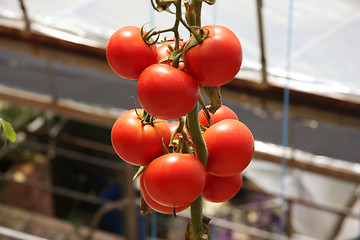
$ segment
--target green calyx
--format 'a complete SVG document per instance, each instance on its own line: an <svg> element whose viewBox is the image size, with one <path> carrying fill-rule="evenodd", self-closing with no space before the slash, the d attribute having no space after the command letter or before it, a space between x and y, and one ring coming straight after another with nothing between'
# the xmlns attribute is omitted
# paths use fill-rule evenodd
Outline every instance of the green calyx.
<svg viewBox="0 0 360 240"><path fill-rule="evenodd" d="M175 13L170 10L170 6L176 1L172 0L155 0L155 3L154 0L151 0L152 7L157 11L160 12L165 11L173 14Z"/></svg>

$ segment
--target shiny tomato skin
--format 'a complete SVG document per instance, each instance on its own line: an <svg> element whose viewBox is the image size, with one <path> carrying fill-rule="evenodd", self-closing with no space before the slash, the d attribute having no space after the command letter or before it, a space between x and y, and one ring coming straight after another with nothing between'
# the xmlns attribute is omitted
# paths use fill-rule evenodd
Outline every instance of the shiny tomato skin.
<svg viewBox="0 0 360 240"><path fill-rule="evenodd" d="M231 119L238 120L238 118L235 112L233 111L228 107L224 105L222 105L214 114L210 113L210 119L212 124L213 124L225 119ZM208 121L206 117L203 108L199 113L199 122L204 125L208 127L210 123Z"/></svg>
<svg viewBox="0 0 360 240"><path fill-rule="evenodd" d="M226 177L231 176L243 171L249 164L252 158L254 151L254 139L252 134L246 125L239 121L231 119L225 119L209 127L203 134L204 139L206 143L208 151L208 160L206 169L208 173L221 177Z"/></svg>
<svg viewBox="0 0 360 240"><path fill-rule="evenodd" d="M158 119L153 125L149 124L143 124L141 120L136 114L135 110L129 110L118 118L114 124L111 131L111 139L114 150L124 161L137 166L145 166L151 161L164 153L162 146L162 139L166 145L169 143L171 135L170 129L165 121ZM141 117L143 113L142 108L137 110Z"/></svg>
<svg viewBox="0 0 360 240"><path fill-rule="evenodd" d="M180 207L189 205L200 195L205 185L206 175L205 169L199 159L190 154L176 153L170 153L159 157L152 161L147 167L144 173L144 182L146 190L152 199L162 205L170 207Z"/></svg>
<svg viewBox="0 0 360 240"><path fill-rule="evenodd" d="M140 28L133 26L127 26L117 30L110 38L107 45L106 54L108 62L113 71L118 75L123 78L130 80L137 80L142 72L149 66L153 64L157 63L157 49L156 45L149 45L142 39L141 32Z"/></svg>
<svg viewBox="0 0 360 240"><path fill-rule="evenodd" d="M185 52L184 57L186 60L186 71L201 83L208 86L221 86L231 81L236 75L240 69L243 58L243 51L239 40L235 34L231 30L226 27L218 25L208 25L201 28L209 32L209 35L199 44L192 47L187 51Z"/></svg>
<svg viewBox="0 0 360 240"><path fill-rule="evenodd" d="M139 102L146 112L155 117L168 120L177 119L189 113L195 106L198 100L200 90L197 82L188 74L178 69L166 64L154 64L147 68L140 76L137 86L137 94Z"/></svg>
<svg viewBox="0 0 360 240"><path fill-rule="evenodd" d="M160 213L167 214L173 214L174 212L174 208L172 207L168 207L160 204L155 201L150 197L145 188L143 178L143 173L140 177L140 189L141 195L149 207L150 207L154 210ZM191 205L186 205L188 206L179 207L175 207L175 212L177 213L182 211L188 208Z"/></svg>
<svg viewBox="0 0 360 240"><path fill-rule="evenodd" d="M202 195L205 200L212 202L217 202L215 203L223 202L229 200L235 196L239 191L242 185L243 178L242 177L242 173L239 173L229 177L219 177L211 174L207 174L205 187L204 188Z"/></svg>

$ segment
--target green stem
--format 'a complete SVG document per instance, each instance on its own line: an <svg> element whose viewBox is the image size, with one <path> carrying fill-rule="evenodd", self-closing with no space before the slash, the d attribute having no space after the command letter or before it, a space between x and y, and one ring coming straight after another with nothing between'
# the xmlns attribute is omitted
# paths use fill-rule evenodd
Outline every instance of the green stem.
<svg viewBox="0 0 360 240"><path fill-rule="evenodd" d="M198 116L197 106L195 106L191 112L187 116L188 125L190 136L193 142L195 149L196 155L206 168L208 155L206 144L202 136ZM206 236L204 230L202 218L202 196L199 196L191 205L191 215L193 238L195 240L203 240L209 238L203 238ZM196 27L201 27L201 12L202 0L192 0L191 2L194 6L193 13L191 16L196 19L191 19L191 22L195 23Z"/></svg>
<svg viewBox="0 0 360 240"><path fill-rule="evenodd" d="M193 239L196 240L201 240L208 239L208 236L205 235L203 224L202 213L202 196L199 196L196 200L191 203L191 219L192 227Z"/></svg>
<svg viewBox="0 0 360 240"><path fill-rule="evenodd" d="M191 139L194 145L195 151L197 158L201 161L205 168L206 168L208 155L206 144L202 135L198 117L197 105L188 113L187 118L187 126L190 136Z"/></svg>
<svg viewBox="0 0 360 240"><path fill-rule="evenodd" d="M179 50L180 40L179 29L178 31L180 20L182 17L182 12L181 8L182 8L181 3L182 1L180 0L176 0L174 4L175 4L176 10L176 18L175 23L173 27L174 31L175 43L175 50L177 51ZM175 58L172 65L177 68L178 67L180 58Z"/></svg>
<svg viewBox="0 0 360 240"><path fill-rule="evenodd" d="M185 122L185 117L182 117L178 119L179 123L178 127L177 128L172 134L170 140L170 142L168 146L170 152L173 152L174 148L174 146L173 141L176 135L176 134L180 133L182 134L184 128Z"/></svg>
<svg viewBox="0 0 360 240"><path fill-rule="evenodd" d="M180 21L189 31L194 37L197 41L199 43L201 43L203 40L199 35L194 29L194 28L188 25L185 20L181 18Z"/></svg>
<svg viewBox="0 0 360 240"><path fill-rule="evenodd" d="M191 112L187 116L187 126L192 140L194 145L196 155L206 168L208 154L206 144L202 136L198 116L197 106L195 106ZM194 240L204 240L206 235L204 231L203 223L202 218L202 198L200 195L191 205L191 215L192 231Z"/></svg>
<svg viewBox="0 0 360 240"><path fill-rule="evenodd" d="M206 107L206 105L203 98L201 94L200 93L199 100L200 105L204 110Z"/></svg>
<svg viewBox="0 0 360 240"><path fill-rule="evenodd" d="M204 1L200 0L192 0L191 3L195 5L194 6L195 19L196 17L195 22L196 26L200 27L201 25L201 16L202 2Z"/></svg>
<svg viewBox="0 0 360 240"><path fill-rule="evenodd" d="M154 123L155 118L149 114L144 110L143 112L143 116L140 116L140 120L141 119L143 124L148 124L153 125Z"/></svg>
<svg viewBox="0 0 360 240"><path fill-rule="evenodd" d="M158 35L162 33L170 32L174 32L174 27L170 27L172 28L163 29L163 30L154 31L155 28L152 29L145 33L145 36L144 34L143 39L147 42L148 42L150 38L156 35Z"/></svg>

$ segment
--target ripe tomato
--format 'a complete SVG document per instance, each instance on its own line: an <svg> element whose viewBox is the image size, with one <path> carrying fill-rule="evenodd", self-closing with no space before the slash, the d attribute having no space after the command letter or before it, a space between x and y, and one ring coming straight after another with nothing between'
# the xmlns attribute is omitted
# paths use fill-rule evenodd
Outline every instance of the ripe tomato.
<svg viewBox="0 0 360 240"><path fill-rule="evenodd" d="M151 198L160 204L170 207L178 207L187 206L197 198L201 193L205 185L206 175L205 169L199 159L190 154L174 153L170 153L161 156L152 161L147 167L144 173L144 184L147 192Z"/></svg>
<svg viewBox="0 0 360 240"><path fill-rule="evenodd" d="M252 158L254 151L254 140L251 131L244 124L239 121L231 119L225 119L211 126L204 132L203 136L207 146L208 152L207 172L214 175L222 177L226 177L234 175L244 170L249 164Z"/></svg>
<svg viewBox="0 0 360 240"><path fill-rule="evenodd" d="M238 192L240 189L242 185L242 173L239 173L229 177L221 177L215 176L211 174L207 174L206 181L206 183L203 191L203 195L202 195L205 200L212 202L223 202L229 200L235 196Z"/></svg>
<svg viewBox="0 0 360 240"><path fill-rule="evenodd" d="M141 195L149 207L150 207L154 210L160 213L167 214L173 214L174 212L174 208L172 207L168 207L160 204L155 201L150 197L145 188L143 178L143 174L141 174L140 179L140 189ZM175 207L175 212L177 213L182 211L188 208L189 206L188 204L187 206L179 207Z"/></svg>
<svg viewBox="0 0 360 240"><path fill-rule="evenodd" d="M167 60L160 61L171 54L171 52L166 43L163 43L163 44L157 47L158 57L158 59L157 57L159 63L163 63L171 65L172 64L172 60L167 61ZM175 49L175 46L176 44L174 40L170 40L172 41L168 41L168 44L173 48L171 49ZM180 69L184 69L185 67L185 65L183 61L180 61L179 64L178 68ZM186 42L180 41L180 47L184 45L185 43Z"/></svg>
<svg viewBox="0 0 360 240"><path fill-rule="evenodd" d="M243 55L241 44L236 35L229 29L223 26L217 25L209 25L202 28L209 32L209 34L205 40L186 51L184 55L187 64L186 68L188 73L191 75L201 83L208 86L221 86L231 81L236 75L240 69L242 63Z"/></svg>
<svg viewBox="0 0 360 240"><path fill-rule="evenodd" d="M143 124L141 120L136 113L135 110L129 110L118 118L114 124L111 131L111 139L113 147L117 154L125 161L133 165L142 166L146 165L151 161L164 153L162 146L162 139L166 145L169 144L171 134L170 130L165 121L161 120L156 120L154 124ZM137 109L141 117L143 113L143 109Z"/></svg>
<svg viewBox="0 0 360 240"><path fill-rule="evenodd" d="M109 40L106 51L106 54L108 62L113 71L121 77L131 80L137 80L144 69L153 64L157 63L157 49L155 45L149 45L142 39L141 32L140 28L133 26L128 26L119 29L113 34Z"/></svg>
<svg viewBox="0 0 360 240"><path fill-rule="evenodd" d="M238 118L235 112L234 112L228 107L224 105L223 105L214 113L216 114L209 113L210 115L210 119L211 123L209 123L207 119L203 109L199 111L199 122L204 125L207 126L218 122L225 119L231 119L238 120Z"/></svg>
<svg viewBox="0 0 360 240"><path fill-rule="evenodd" d="M189 113L195 106L198 100L199 94L199 87L197 82L188 74L178 69L166 64L155 64L144 70L144 71L140 76L137 86L137 93L139 102L146 112L155 117L169 120L172 119L177 119Z"/></svg>

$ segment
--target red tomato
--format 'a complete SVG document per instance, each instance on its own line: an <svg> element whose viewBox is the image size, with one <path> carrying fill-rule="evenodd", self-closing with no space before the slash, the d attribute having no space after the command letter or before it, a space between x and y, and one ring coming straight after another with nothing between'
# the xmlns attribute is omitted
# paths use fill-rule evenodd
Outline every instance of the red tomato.
<svg viewBox="0 0 360 240"><path fill-rule="evenodd" d="M135 80L139 78L140 74L149 66L153 64L157 63L157 49L155 45L149 45L142 39L141 32L140 28L133 26L128 26L119 29L113 34L109 40L106 51L106 54L108 62L113 71L121 77L131 80Z"/></svg>
<svg viewBox="0 0 360 240"><path fill-rule="evenodd" d="M157 50L158 54L158 58L157 59L159 63L163 63L171 65L172 64L172 60L168 61L166 60L160 61L171 54L170 50L167 45L166 43L161 44L163 45L158 46ZM183 61L181 61L180 60L178 69L184 69L185 65ZM175 49L175 41L173 40L169 41L168 42L173 49ZM181 41L180 42L180 47L186 43L182 41Z"/></svg>
<svg viewBox="0 0 360 240"><path fill-rule="evenodd" d="M137 86L137 93L139 102L146 112L155 117L169 120L172 119L177 119L189 113L195 106L198 100L199 94L199 90L198 83L188 74L178 69L166 64L154 64L146 69L140 76Z"/></svg>
<svg viewBox="0 0 360 240"><path fill-rule="evenodd" d="M223 202L229 200L235 196L238 192L240 189L242 185L242 173L239 173L229 177L218 177L211 174L207 174L206 181L206 183L203 191L203 195L202 195L205 200L212 202Z"/></svg>
<svg viewBox="0 0 360 240"><path fill-rule="evenodd" d="M191 75L201 83L208 86L221 86L231 81L236 75L240 69L242 63L243 55L241 44L236 35L229 29L223 26L215 25L203 26L203 28L210 33L205 40L186 51L184 55L187 64L186 68L188 73Z"/></svg>
<svg viewBox="0 0 360 240"><path fill-rule="evenodd" d="M244 124L239 121L231 119L225 119L211 126L204 132L203 136L207 146L208 152L207 172L216 176L225 177L231 176L243 171L249 164L252 158L254 151L254 140L251 131Z"/></svg>
<svg viewBox="0 0 360 240"><path fill-rule="evenodd" d="M207 126L211 125L225 119L231 119L238 120L238 118L235 112L234 112L228 107L223 105L214 113L216 114L213 114L209 112L210 116L210 119L211 123L209 123L207 119L203 109L199 111L199 122L204 125Z"/></svg>
<svg viewBox="0 0 360 240"><path fill-rule="evenodd" d="M205 185L206 175L205 169L199 159L190 154L174 153L170 153L159 157L152 161L147 167L144 173L144 184L147 192L151 198L160 204L170 207L178 207L187 206L197 198L201 193Z"/></svg>
<svg viewBox="0 0 360 240"><path fill-rule="evenodd" d="M111 131L111 139L113 147L117 154L125 161L133 165L142 166L146 165L151 161L164 153L162 146L162 139L166 145L169 144L171 134L170 130L165 121L161 120L157 120L153 125L149 124L143 124L141 120L136 114L135 110L130 110L119 117L114 124ZM140 116L144 113L142 109L137 109Z"/></svg>
<svg viewBox="0 0 360 240"><path fill-rule="evenodd" d="M168 207L160 204L155 201L150 197L145 188L143 178L143 173L140 177L140 189L141 195L149 207L150 207L154 210L160 213L167 214L173 214L174 212L174 208L172 207ZM177 213L182 211L188 208L189 206L189 205L187 206L179 207L175 207L175 212Z"/></svg>

